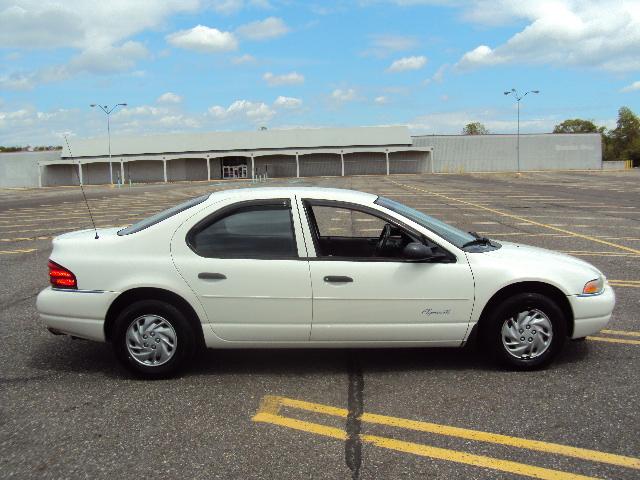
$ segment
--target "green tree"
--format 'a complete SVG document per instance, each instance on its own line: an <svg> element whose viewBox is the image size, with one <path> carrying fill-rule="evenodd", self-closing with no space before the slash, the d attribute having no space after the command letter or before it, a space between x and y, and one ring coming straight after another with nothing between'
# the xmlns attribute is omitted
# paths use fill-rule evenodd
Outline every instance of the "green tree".
<svg viewBox="0 0 640 480"><path fill-rule="evenodd" d="M568 119L559 124L554 127L553 133L604 133L605 127L597 127L593 121L576 118L574 119Z"/></svg>
<svg viewBox="0 0 640 480"><path fill-rule="evenodd" d="M463 128L462 133L464 135L485 135L489 133L489 131L482 123L478 122L473 122L468 124Z"/></svg>
<svg viewBox="0 0 640 480"><path fill-rule="evenodd" d="M640 119L632 110L627 107L621 107L618 112L618 116L616 128L609 133L610 141L611 159L616 160L633 160L634 164L640 162Z"/></svg>

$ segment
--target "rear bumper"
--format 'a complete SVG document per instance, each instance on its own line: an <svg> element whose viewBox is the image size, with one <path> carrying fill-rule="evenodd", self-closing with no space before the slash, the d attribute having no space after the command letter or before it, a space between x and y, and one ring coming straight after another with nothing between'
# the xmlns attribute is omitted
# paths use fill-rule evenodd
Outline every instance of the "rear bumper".
<svg viewBox="0 0 640 480"><path fill-rule="evenodd" d="M603 293L595 296L568 296L574 315L574 326L572 339L582 338L598 332L607 325L611 317L615 304L615 295L613 289L606 283Z"/></svg>
<svg viewBox="0 0 640 480"><path fill-rule="evenodd" d="M108 309L120 292L75 290L59 290L48 287L37 296L36 307L47 328L56 332L96 341L105 342L104 322Z"/></svg>

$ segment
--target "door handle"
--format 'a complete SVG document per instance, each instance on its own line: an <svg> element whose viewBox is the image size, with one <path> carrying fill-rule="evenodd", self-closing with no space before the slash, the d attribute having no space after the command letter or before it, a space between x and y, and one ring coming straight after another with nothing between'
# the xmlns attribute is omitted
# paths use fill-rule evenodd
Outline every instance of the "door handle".
<svg viewBox="0 0 640 480"><path fill-rule="evenodd" d="M348 283L353 282L353 278L346 276L325 276L323 281L330 283Z"/></svg>
<svg viewBox="0 0 640 480"><path fill-rule="evenodd" d="M215 273L203 272L198 274L198 278L200 279L207 280L223 280L227 278L226 275L219 273Z"/></svg>

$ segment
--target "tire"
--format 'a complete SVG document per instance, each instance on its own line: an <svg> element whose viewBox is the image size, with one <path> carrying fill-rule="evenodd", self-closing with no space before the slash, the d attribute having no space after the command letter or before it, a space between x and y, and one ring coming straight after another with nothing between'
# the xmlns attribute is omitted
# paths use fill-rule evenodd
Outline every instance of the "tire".
<svg viewBox="0 0 640 480"><path fill-rule="evenodd" d="M567 320L562 311L555 302L546 296L538 293L521 293L506 299L495 307L489 314L486 327L483 333L483 348L496 360L503 365L516 370L532 370L546 367L563 347L567 334Z"/></svg>
<svg viewBox="0 0 640 480"><path fill-rule="evenodd" d="M142 300L134 303L123 310L116 319L113 340L113 347L118 358L125 367L138 376L149 379L167 378L173 376L185 367L191 359L196 349L196 342L193 328L182 312L172 304L157 300Z"/></svg>

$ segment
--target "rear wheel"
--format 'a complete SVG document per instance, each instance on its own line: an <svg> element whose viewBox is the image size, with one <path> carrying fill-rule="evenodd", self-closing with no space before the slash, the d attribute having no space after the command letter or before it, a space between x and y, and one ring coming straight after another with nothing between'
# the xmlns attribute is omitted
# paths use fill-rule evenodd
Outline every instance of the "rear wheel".
<svg viewBox="0 0 640 480"><path fill-rule="evenodd" d="M130 370L137 374L146 378L164 378L175 374L186 365L191 358L195 349L195 336L192 328L182 312L174 306L166 302L155 300L146 300L136 302L123 310L116 320L113 342L115 351L120 361Z"/></svg>
<svg viewBox="0 0 640 480"><path fill-rule="evenodd" d="M521 293L502 301L490 314L487 326L484 330L484 347L501 363L510 367L522 370L529 370L543 367L549 364L553 358L561 349L565 341L567 333L566 320L561 310L554 301L544 295L536 293Z"/></svg>

